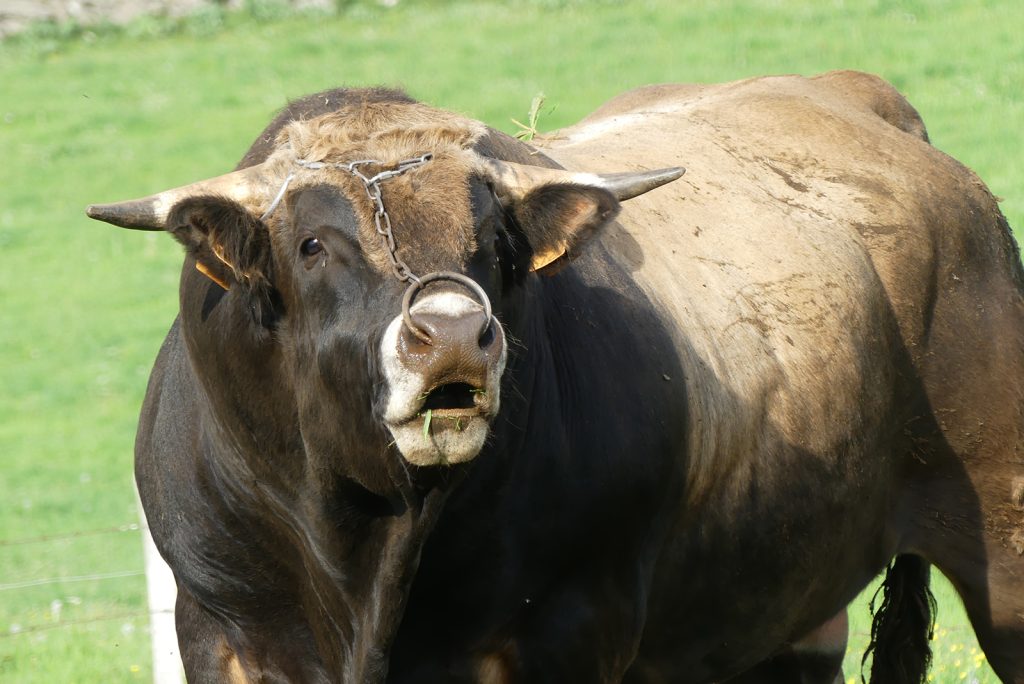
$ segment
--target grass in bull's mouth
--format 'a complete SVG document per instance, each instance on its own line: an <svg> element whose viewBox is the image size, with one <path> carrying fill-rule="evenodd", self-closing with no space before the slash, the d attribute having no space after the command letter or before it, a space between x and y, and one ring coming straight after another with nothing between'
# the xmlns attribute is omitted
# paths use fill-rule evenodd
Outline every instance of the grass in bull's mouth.
<svg viewBox="0 0 1024 684"><path fill-rule="evenodd" d="M425 438L429 438L432 419L433 413L432 409L427 409L422 415L424 416L423 429L423 435Z"/></svg>

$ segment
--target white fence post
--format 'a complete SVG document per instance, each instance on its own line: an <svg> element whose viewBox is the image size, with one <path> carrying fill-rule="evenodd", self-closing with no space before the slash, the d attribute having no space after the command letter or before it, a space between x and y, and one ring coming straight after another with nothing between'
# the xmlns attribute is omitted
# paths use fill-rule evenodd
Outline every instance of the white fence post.
<svg viewBox="0 0 1024 684"><path fill-rule="evenodd" d="M146 577L153 664L153 684L182 684L185 680L179 652L174 620L174 609L176 597L176 585L171 571L155 547L141 503L138 507L143 539L143 546Z"/></svg>

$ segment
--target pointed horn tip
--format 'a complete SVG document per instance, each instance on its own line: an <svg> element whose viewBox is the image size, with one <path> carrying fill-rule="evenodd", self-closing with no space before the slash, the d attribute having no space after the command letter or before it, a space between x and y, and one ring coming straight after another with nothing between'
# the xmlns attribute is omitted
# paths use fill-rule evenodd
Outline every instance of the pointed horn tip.
<svg viewBox="0 0 1024 684"><path fill-rule="evenodd" d="M686 169L683 167L672 167L664 170L665 174L669 182L670 181L675 180L681 177L686 173Z"/></svg>
<svg viewBox="0 0 1024 684"><path fill-rule="evenodd" d="M684 175L686 170L682 167L668 167L670 168L659 169L638 174L651 182L655 182L661 184L665 184L676 180Z"/></svg>
<svg viewBox="0 0 1024 684"><path fill-rule="evenodd" d="M650 171L632 172L602 175L601 178L603 187L613 193L619 201L628 200L648 192L680 178L686 171L681 166Z"/></svg>
<svg viewBox="0 0 1024 684"><path fill-rule="evenodd" d="M124 218L124 210L116 204L90 204L86 209L86 213L89 218L121 226Z"/></svg>
<svg viewBox="0 0 1024 684"><path fill-rule="evenodd" d="M91 204L86 209L86 215L90 218L120 227L131 229L153 231L162 230L163 226L157 224L156 218L151 211L142 211L133 203L116 203L114 204Z"/></svg>

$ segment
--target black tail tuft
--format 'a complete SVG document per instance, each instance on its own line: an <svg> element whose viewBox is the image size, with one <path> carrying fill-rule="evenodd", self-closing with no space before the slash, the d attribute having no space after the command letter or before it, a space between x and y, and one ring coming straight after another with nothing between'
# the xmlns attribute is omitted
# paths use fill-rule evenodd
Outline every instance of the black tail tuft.
<svg viewBox="0 0 1024 684"><path fill-rule="evenodd" d="M872 599L870 606L873 617L870 642L862 659L862 683L864 663L872 656L870 684L921 684L925 683L932 656L930 644L934 630L936 603L929 587L930 566L923 558L911 555L899 555L888 568L885 579ZM876 611L876 603L881 593L881 602Z"/></svg>

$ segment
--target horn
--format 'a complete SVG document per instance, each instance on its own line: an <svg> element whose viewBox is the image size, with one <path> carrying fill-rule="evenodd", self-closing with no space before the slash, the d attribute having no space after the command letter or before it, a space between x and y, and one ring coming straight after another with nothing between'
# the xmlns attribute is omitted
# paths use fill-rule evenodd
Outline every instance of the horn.
<svg viewBox="0 0 1024 684"><path fill-rule="evenodd" d="M213 195L226 197L260 213L271 203L268 194L269 181L263 163L219 176L138 199L109 204L90 205L86 211L88 217L122 227L145 230L162 230L172 207L178 202L189 197L204 195Z"/></svg>
<svg viewBox="0 0 1024 684"><path fill-rule="evenodd" d="M505 191L515 198L521 198L531 190L542 185L564 183L593 186L607 190L620 201L625 201L679 178L686 172L681 166L651 171L604 174L586 173L532 166L491 159L482 159L483 167Z"/></svg>

